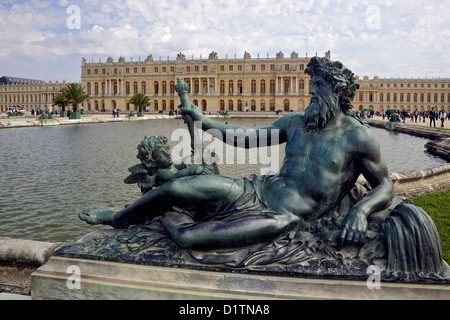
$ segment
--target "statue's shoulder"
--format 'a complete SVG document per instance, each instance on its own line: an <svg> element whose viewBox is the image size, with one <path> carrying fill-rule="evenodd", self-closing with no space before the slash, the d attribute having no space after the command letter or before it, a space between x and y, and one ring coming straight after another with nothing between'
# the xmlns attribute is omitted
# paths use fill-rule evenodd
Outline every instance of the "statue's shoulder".
<svg viewBox="0 0 450 320"><path fill-rule="evenodd" d="M283 116L274 122L274 125L278 127L286 130L290 128L299 126L304 120L304 112L291 112Z"/></svg>

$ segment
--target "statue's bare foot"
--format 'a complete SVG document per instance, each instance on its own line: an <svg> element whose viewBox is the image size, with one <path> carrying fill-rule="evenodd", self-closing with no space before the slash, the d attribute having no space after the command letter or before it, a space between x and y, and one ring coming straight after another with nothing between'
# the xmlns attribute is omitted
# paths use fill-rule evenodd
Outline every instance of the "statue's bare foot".
<svg viewBox="0 0 450 320"><path fill-rule="evenodd" d="M88 223L89 224L103 224L110 225L114 227L118 227L116 219L116 211L107 209L102 209L92 208L90 209L86 209L80 212L78 216L82 220Z"/></svg>

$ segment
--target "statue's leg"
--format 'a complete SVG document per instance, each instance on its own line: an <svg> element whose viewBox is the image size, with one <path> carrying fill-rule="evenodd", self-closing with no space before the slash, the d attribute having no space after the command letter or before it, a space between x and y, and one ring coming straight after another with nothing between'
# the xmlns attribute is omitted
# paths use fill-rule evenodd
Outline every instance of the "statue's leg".
<svg viewBox="0 0 450 320"><path fill-rule="evenodd" d="M226 200L228 194L235 184L235 179L226 177L211 175L196 175L172 180L150 191L138 200L120 211L89 209L80 213L80 218L91 224L107 224L119 228L141 223L160 215L168 211L173 207L186 208L190 208L194 207L200 210L204 210L217 207Z"/></svg>
<svg viewBox="0 0 450 320"><path fill-rule="evenodd" d="M246 216L230 221L212 220L204 222L195 222L189 217L182 214L172 213L166 214L161 218L161 222L166 232L172 239L176 243L182 248L206 250L232 248L238 248L272 240L297 226L299 221L298 217L288 213L262 212L258 215L252 215Z"/></svg>

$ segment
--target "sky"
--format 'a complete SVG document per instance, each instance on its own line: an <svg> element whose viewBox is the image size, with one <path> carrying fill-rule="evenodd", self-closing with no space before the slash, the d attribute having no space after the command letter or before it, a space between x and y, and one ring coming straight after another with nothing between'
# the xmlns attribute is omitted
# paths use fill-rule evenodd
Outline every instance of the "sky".
<svg viewBox="0 0 450 320"><path fill-rule="evenodd" d="M364 76L386 78L450 78L450 0L386 0L382 1L350 0L306 0L302 1L282 0L183 0L113 0L109 1L89 0L66 0L52 1L38 0L22 1L0 0L0 76L5 75L51 81L80 81L82 57L89 61L105 61L110 55L116 62L121 55L128 61L143 59L152 54L155 59L174 60L180 51L188 58L207 58L210 52L216 51L220 59L236 56L241 59L246 51L253 57L274 57L280 51L287 57L293 52L297 52L300 57L317 55L322 56L330 49L332 60L339 60L360 77Z"/></svg>

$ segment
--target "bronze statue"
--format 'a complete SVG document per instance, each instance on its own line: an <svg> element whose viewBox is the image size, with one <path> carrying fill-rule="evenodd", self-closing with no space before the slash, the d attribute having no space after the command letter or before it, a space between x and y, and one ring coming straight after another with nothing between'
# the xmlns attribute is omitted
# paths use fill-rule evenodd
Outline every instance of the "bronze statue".
<svg viewBox="0 0 450 320"><path fill-rule="evenodd" d="M312 57L305 71L311 78L311 102L305 112L287 114L268 126L255 130L213 121L188 101L188 86L180 78L175 88L181 99L181 111L189 128L192 141L191 148L196 148L194 123L201 123L202 130L214 129L217 135L224 137L228 130L245 132L245 147L258 147L250 137L257 136L266 138L267 145L286 143L285 158L278 173L271 175L254 175L241 179L222 176L204 164L175 173L166 170L171 166L170 155L164 142L155 149L145 147L145 141L138 147L141 164L130 168L131 175L125 180L132 183L143 183L143 197L121 210L87 209L79 213L79 218L91 224L110 225L117 229L134 229L133 233L117 236L113 242L137 247L129 250L137 261L151 259L158 248L152 247L147 254L139 251L165 240L161 254L167 254L168 264L185 264L193 259L198 263L236 268L265 265L265 270L277 270L282 263L282 270L300 271L312 275L364 276L368 266L377 265L382 267L386 279L413 281L417 279L450 279L450 269L442 258L442 249L437 229L429 215L406 198L394 197L393 188L386 165L381 156L379 145L365 121L356 115L351 105L351 101L359 87L352 72L341 63L318 57ZM362 186L355 182L362 173L371 186ZM102 245L94 249L82 249L104 252L108 248ZM238 138L224 141L235 146L240 143ZM81 250L75 243L75 250Z"/></svg>
<svg viewBox="0 0 450 320"><path fill-rule="evenodd" d="M381 157L378 143L361 120L353 112L350 103L358 87L352 72L340 63L313 57L305 72L311 76L312 84L310 92L312 96L311 103L304 113L291 113L279 119L269 126L260 128L268 131L268 144L286 142L286 155L279 173L271 176L253 176L242 179L213 175L200 175L173 179L150 191L140 199L123 210L117 211L97 209L88 209L79 214L80 219L92 224L107 224L119 228L141 223L161 215L161 222L168 235L181 247L207 249L240 247L275 238L291 230L305 227L311 222L318 219L335 207L352 188L362 173L373 189L346 214L339 240L343 244L362 244L367 230L367 218L370 214L388 207L393 197L393 188L386 165ZM201 121L203 129L218 129L224 134L227 129L248 129L216 122L208 118L195 106L182 97L183 86L177 85L182 102L181 113L190 115L195 121ZM173 206L181 208L196 208L188 215L170 212ZM275 131L279 137L278 141L271 140Z"/></svg>

